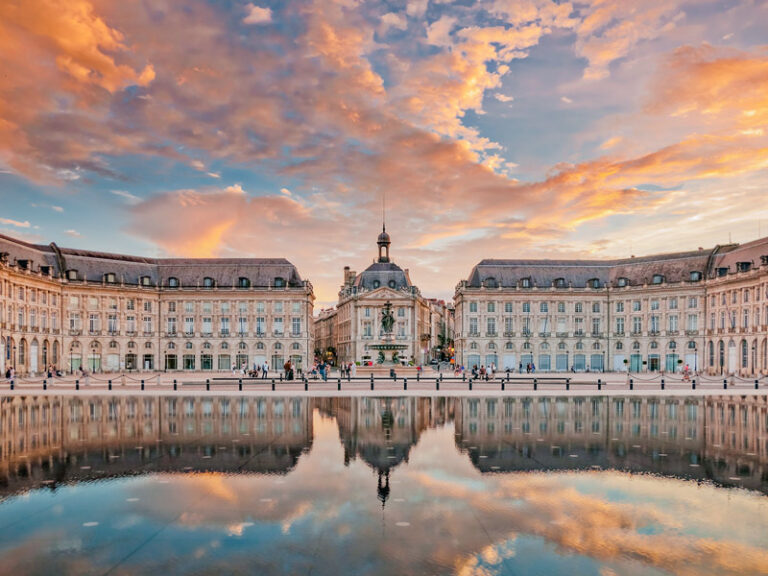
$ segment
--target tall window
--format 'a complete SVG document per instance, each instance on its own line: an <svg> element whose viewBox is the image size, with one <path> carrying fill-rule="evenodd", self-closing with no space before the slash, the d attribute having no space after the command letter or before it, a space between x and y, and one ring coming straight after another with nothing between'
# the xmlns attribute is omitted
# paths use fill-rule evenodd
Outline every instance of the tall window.
<svg viewBox="0 0 768 576"><path fill-rule="evenodd" d="M495 335L496 333L496 320L494 317L490 317L488 318L487 319L487 335Z"/></svg>
<svg viewBox="0 0 768 576"><path fill-rule="evenodd" d="M143 330L145 334L148 334L152 333L152 317L150 316L145 316L143 319Z"/></svg>
<svg viewBox="0 0 768 576"><path fill-rule="evenodd" d="M220 320L221 333L224 334L229 334L230 332L230 317L226 316L228 317L221 317Z"/></svg>
<svg viewBox="0 0 768 576"><path fill-rule="evenodd" d="M193 334L195 330L194 327L194 317L185 317L184 320L184 330L186 334Z"/></svg>
<svg viewBox="0 0 768 576"><path fill-rule="evenodd" d="M478 319L476 318L470 318L469 321L469 331L470 335L476 335L479 333L478 328Z"/></svg>
<svg viewBox="0 0 768 576"><path fill-rule="evenodd" d="M292 322L291 331L294 336L299 336L301 333L301 318L299 317L293 317L291 321Z"/></svg>
<svg viewBox="0 0 768 576"><path fill-rule="evenodd" d="M284 331L284 327L283 318L281 317L276 317L273 319L274 333L277 335L283 335Z"/></svg>
<svg viewBox="0 0 768 576"><path fill-rule="evenodd" d="M619 335L624 333L625 325L625 319L622 317L617 317L616 320L616 331Z"/></svg>
<svg viewBox="0 0 768 576"><path fill-rule="evenodd" d="M210 317L203 317L202 322L203 320L202 332L206 334L211 334L213 330L212 329L212 318Z"/></svg>
<svg viewBox="0 0 768 576"><path fill-rule="evenodd" d="M669 327L669 331L673 332L678 331L678 316L676 315L671 315L668 317Z"/></svg>
<svg viewBox="0 0 768 576"><path fill-rule="evenodd" d="M476 313L478 309L477 306L477 302L473 302L475 301L469 303L469 312L472 313Z"/></svg>
<svg viewBox="0 0 768 576"><path fill-rule="evenodd" d="M175 334L176 332L176 317L168 317L167 320L167 332L170 334Z"/></svg>
<svg viewBox="0 0 768 576"><path fill-rule="evenodd" d="M89 332L97 332L100 328L99 314L91 313L89 316Z"/></svg>

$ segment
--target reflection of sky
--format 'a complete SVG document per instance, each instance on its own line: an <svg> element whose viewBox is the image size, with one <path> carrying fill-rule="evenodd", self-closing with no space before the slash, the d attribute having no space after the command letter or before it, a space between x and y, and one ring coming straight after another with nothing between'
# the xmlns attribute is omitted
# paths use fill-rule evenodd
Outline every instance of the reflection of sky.
<svg viewBox="0 0 768 576"><path fill-rule="evenodd" d="M376 491L377 476L362 460L354 460L346 467L336 422L315 413L313 447L287 476L218 474L156 475L68 486L54 492L40 490L4 501L0 507L0 573L47 574L54 565L61 574L101 574L114 567L114 574L165 573L231 573L394 574L451 573L478 575L518 573L531 574L768 574L768 500L758 494L665 478L609 472L528 473L483 475L456 449L453 426L424 431L408 460L390 473L391 495L383 510Z"/></svg>

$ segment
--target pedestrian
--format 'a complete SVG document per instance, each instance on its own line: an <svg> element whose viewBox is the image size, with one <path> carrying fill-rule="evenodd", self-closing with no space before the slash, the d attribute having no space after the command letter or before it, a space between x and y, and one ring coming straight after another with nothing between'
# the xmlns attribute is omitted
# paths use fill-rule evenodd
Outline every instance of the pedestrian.
<svg viewBox="0 0 768 576"><path fill-rule="evenodd" d="M351 377L355 377L356 375L356 363L354 362L350 362L350 375Z"/></svg>
<svg viewBox="0 0 768 576"><path fill-rule="evenodd" d="M531 372L534 373L535 373L536 370L535 363L532 363L531 366Z"/></svg>
<svg viewBox="0 0 768 576"><path fill-rule="evenodd" d="M518 373L522 373L522 362L519 363L519 368Z"/></svg>
<svg viewBox="0 0 768 576"><path fill-rule="evenodd" d="M267 379L268 376L269 366L266 360L265 360L262 365L262 379Z"/></svg>

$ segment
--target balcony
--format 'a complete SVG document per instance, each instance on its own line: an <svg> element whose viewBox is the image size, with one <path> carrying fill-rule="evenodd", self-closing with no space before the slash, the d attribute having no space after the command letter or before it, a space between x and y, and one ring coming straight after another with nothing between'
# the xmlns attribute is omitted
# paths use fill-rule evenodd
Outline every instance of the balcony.
<svg viewBox="0 0 768 576"><path fill-rule="evenodd" d="M623 330L621 331L615 331L613 334L614 337L623 337L625 336L625 332Z"/></svg>
<svg viewBox="0 0 768 576"><path fill-rule="evenodd" d="M479 337L480 335L481 334L477 331L471 331L466 335L469 337Z"/></svg>
<svg viewBox="0 0 768 576"><path fill-rule="evenodd" d="M495 331L490 331L486 332L486 337L498 337L498 333Z"/></svg>
<svg viewBox="0 0 768 576"><path fill-rule="evenodd" d="M516 333L513 331L506 331L503 333L504 337L515 337Z"/></svg>
<svg viewBox="0 0 768 576"><path fill-rule="evenodd" d="M686 336L697 336L699 333L699 331L697 330L686 330L685 333Z"/></svg>
<svg viewBox="0 0 768 576"><path fill-rule="evenodd" d="M186 338L191 338L195 336L195 335L194 331L190 331L188 332L184 332L183 335Z"/></svg>
<svg viewBox="0 0 768 576"><path fill-rule="evenodd" d="M660 335L660 332L657 330L651 329L648 333L649 336L653 336L656 337Z"/></svg>
<svg viewBox="0 0 768 576"><path fill-rule="evenodd" d="M291 332L290 335L293 338L298 338L302 336L302 333L300 332Z"/></svg>
<svg viewBox="0 0 768 576"><path fill-rule="evenodd" d="M603 337L603 333L601 332L591 332L591 337L594 338L601 338Z"/></svg>
<svg viewBox="0 0 768 576"><path fill-rule="evenodd" d="M240 338L247 338L248 336L249 335L247 331L241 331L237 333L237 336Z"/></svg>
<svg viewBox="0 0 768 576"><path fill-rule="evenodd" d="M568 332L556 332L556 337L561 338L567 338L569 334Z"/></svg>
<svg viewBox="0 0 768 576"><path fill-rule="evenodd" d="M585 334L583 330L575 330L574 332L574 336L581 337Z"/></svg>
<svg viewBox="0 0 768 576"><path fill-rule="evenodd" d="M679 331L677 330L667 330L666 333L667 336L675 336L679 335Z"/></svg>
<svg viewBox="0 0 768 576"><path fill-rule="evenodd" d="M177 332L175 331L170 331L165 333L165 337L169 338L173 338L177 337Z"/></svg>
<svg viewBox="0 0 768 576"><path fill-rule="evenodd" d="M135 337L137 334L135 330L127 330L126 332L126 336L129 337Z"/></svg>
<svg viewBox="0 0 768 576"><path fill-rule="evenodd" d="M274 331L273 332L273 336L278 337L283 337L285 332L276 330Z"/></svg>
<svg viewBox="0 0 768 576"><path fill-rule="evenodd" d="M362 340L372 340L373 338L373 336L369 334L365 334L362 336Z"/></svg>
<svg viewBox="0 0 768 576"><path fill-rule="evenodd" d="M637 330L633 330L630 334L632 337L638 337L642 336L642 331Z"/></svg>
<svg viewBox="0 0 768 576"><path fill-rule="evenodd" d="M209 338L213 336L213 333L210 331L205 331L201 333L201 336L204 337Z"/></svg>
<svg viewBox="0 0 768 576"><path fill-rule="evenodd" d="M231 334L228 330L223 330L219 333L219 337L222 338L228 338L232 335Z"/></svg>
<svg viewBox="0 0 768 576"><path fill-rule="evenodd" d="M259 338L262 338L266 336L266 332L262 330L258 330L255 332L255 336Z"/></svg>
<svg viewBox="0 0 768 576"><path fill-rule="evenodd" d="M111 329L107 331L107 335L112 336L119 336L120 334L118 330L116 329Z"/></svg>
<svg viewBox="0 0 768 576"><path fill-rule="evenodd" d="M547 338L551 336L551 333L549 332L540 332L539 331L538 336L542 338Z"/></svg>
<svg viewBox="0 0 768 576"><path fill-rule="evenodd" d="M142 333L143 337L152 337L154 333L151 331L145 331Z"/></svg>
<svg viewBox="0 0 768 576"><path fill-rule="evenodd" d="M81 330L77 329L70 329L69 331L69 335L72 336L80 336L82 332Z"/></svg>
<svg viewBox="0 0 768 576"><path fill-rule="evenodd" d="M92 336L101 336L102 334L101 330L89 330L89 335Z"/></svg>

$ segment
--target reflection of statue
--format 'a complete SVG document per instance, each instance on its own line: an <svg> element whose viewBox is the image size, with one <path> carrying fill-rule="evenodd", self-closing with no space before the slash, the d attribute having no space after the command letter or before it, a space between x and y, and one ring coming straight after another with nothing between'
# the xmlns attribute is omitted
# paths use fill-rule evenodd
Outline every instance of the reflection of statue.
<svg viewBox="0 0 768 576"><path fill-rule="evenodd" d="M394 315L392 309L391 303L387 301L384 306L382 312L381 326L384 334L390 334L393 329L395 321Z"/></svg>
<svg viewBox="0 0 768 576"><path fill-rule="evenodd" d="M378 470L378 481L377 490L378 498L382 503L382 508L384 508L385 504L389 497L390 492L389 479L389 471L384 471ZM384 479L384 482L381 481Z"/></svg>

